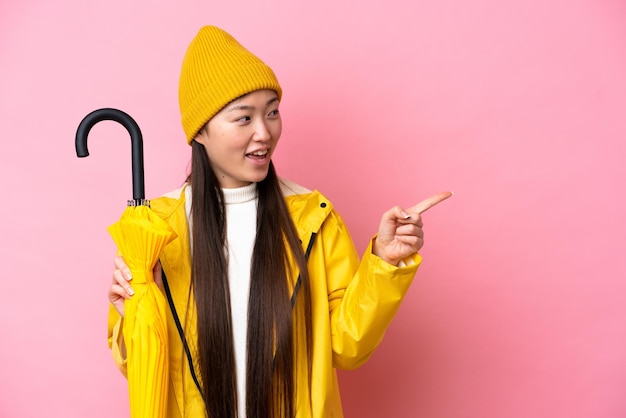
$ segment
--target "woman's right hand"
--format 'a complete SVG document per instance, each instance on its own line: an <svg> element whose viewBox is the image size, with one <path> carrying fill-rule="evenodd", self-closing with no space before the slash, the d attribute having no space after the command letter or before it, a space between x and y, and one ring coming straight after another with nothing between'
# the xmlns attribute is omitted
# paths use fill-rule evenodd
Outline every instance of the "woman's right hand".
<svg viewBox="0 0 626 418"><path fill-rule="evenodd" d="M121 316L124 317L124 301L130 298L134 295L134 291L130 283L132 279L132 274L123 257L119 256L116 256L114 262L115 269L113 270L112 284L109 290L108 295L110 301ZM163 285L161 269L161 265L158 260L153 269L153 274L154 280L158 287L163 291Z"/></svg>
<svg viewBox="0 0 626 418"><path fill-rule="evenodd" d="M110 301L121 316L124 317L124 301L134 295L134 292L130 283L133 277L122 256L116 256L114 262L115 270L114 268L112 279L112 284L109 290L108 295Z"/></svg>

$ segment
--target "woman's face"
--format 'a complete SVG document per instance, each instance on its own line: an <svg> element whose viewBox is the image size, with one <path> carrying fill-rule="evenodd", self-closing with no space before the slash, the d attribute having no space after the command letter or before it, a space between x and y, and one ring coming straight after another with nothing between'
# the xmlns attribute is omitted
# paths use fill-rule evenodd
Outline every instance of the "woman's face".
<svg viewBox="0 0 626 418"><path fill-rule="evenodd" d="M267 176L270 160L281 134L282 124L279 112L279 103L277 94L272 90L258 90L241 97L230 103L210 120L206 126L196 135L195 140L205 147L211 166L217 177L222 188L235 188L261 181Z"/></svg>

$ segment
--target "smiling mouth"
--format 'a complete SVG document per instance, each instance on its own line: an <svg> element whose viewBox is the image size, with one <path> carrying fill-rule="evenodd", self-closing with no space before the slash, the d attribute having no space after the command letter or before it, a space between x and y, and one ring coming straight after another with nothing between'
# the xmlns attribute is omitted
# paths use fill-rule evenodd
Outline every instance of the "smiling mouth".
<svg viewBox="0 0 626 418"><path fill-rule="evenodd" d="M246 154L247 157L253 158L258 160L262 160L266 158L268 154L268 150L260 150L252 153Z"/></svg>

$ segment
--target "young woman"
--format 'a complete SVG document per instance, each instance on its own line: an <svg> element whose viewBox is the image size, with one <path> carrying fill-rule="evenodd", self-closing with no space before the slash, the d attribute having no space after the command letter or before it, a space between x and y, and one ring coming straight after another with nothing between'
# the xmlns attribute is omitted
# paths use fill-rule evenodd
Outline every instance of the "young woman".
<svg viewBox="0 0 626 418"><path fill-rule="evenodd" d="M183 129L192 150L191 174L182 188L150 202L153 210L172 226L178 237L167 245L155 270L155 279L171 301L168 323L170 360L168 406L168 417L343 417L335 368L350 369L363 365L380 342L410 284L421 260L418 251L424 243L420 213L451 195L445 192L406 210L396 206L383 214L377 233L360 261L343 220L324 196L277 177L271 158L281 134L280 99L283 92L272 70L227 33L215 27L203 27L190 44L182 65L179 89L179 98ZM109 321L109 341L118 367L126 369L122 331L125 300L133 296L131 274L122 257L117 257L109 296L112 306Z"/></svg>

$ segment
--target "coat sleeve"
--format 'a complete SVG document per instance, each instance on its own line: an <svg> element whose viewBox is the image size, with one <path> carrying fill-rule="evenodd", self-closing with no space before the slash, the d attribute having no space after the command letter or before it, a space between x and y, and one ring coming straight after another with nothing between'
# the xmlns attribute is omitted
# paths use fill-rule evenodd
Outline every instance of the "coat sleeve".
<svg viewBox="0 0 626 418"><path fill-rule="evenodd" d="M108 343L109 347L112 351L113 358L116 365L123 374L127 377L126 356L123 335L123 318L110 303L108 318Z"/></svg>
<svg viewBox="0 0 626 418"><path fill-rule="evenodd" d="M386 262L372 253L372 239L360 262L351 237L339 215L333 212L321 230L325 271L328 289L328 296L333 357L333 366L342 369L354 369L366 362L381 341L388 326L394 317L412 281L422 258L417 253L409 262L407 266L397 267Z"/></svg>

